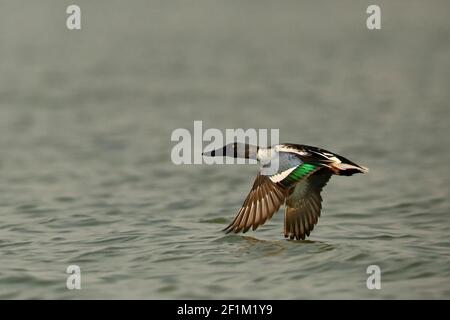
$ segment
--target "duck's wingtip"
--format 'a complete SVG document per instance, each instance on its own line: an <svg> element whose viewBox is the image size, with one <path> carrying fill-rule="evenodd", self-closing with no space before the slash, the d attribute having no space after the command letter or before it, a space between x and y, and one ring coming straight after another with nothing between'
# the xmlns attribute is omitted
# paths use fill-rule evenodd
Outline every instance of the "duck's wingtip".
<svg viewBox="0 0 450 320"><path fill-rule="evenodd" d="M333 163L331 167L335 169L336 174L346 176L350 176L356 173L367 173L369 172L369 168L355 164L343 163Z"/></svg>
<svg viewBox="0 0 450 320"><path fill-rule="evenodd" d="M360 166L362 174L363 173L369 173L369 171L370 171L368 167Z"/></svg>
<svg viewBox="0 0 450 320"><path fill-rule="evenodd" d="M228 234L232 232L233 230L231 223L230 225L229 225L221 230L223 232L225 232L225 234Z"/></svg>

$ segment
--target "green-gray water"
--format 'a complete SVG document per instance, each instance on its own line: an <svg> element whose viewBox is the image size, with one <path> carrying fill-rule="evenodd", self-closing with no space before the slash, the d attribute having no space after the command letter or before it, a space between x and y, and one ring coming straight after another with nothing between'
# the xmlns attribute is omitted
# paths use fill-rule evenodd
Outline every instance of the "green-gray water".
<svg viewBox="0 0 450 320"><path fill-rule="evenodd" d="M382 9L382 30L368 31L365 25L367 2L355 1L77 1L82 11L82 31L70 31L65 28L66 8L72 1L3 1L0 5L0 298L289 298L450 298L449 141L450 26L448 1L378 1ZM174 166L170 160L172 130L179 128L192 129L194 120L203 120L204 128L280 128L280 141L316 145L336 152L372 169L368 175L333 178L324 190L323 215L308 241L285 241L282 235L282 211L260 229L243 235L225 235L220 231L235 214L251 186L258 168L251 166ZM67 290L65 268L72 264L81 266L82 290ZM366 289L366 267L373 264L381 267L381 290Z"/></svg>

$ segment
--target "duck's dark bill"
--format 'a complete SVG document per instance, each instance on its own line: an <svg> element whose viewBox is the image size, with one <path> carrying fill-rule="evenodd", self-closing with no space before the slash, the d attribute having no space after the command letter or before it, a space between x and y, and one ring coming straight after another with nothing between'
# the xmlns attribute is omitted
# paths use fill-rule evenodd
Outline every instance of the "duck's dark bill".
<svg viewBox="0 0 450 320"><path fill-rule="evenodd" d="M203 156L214 157L227 157L225 156L232 157L237 157L237 148L231 148L227 146L225 146L223 147L218 149L212 150L205 152L202 153Z"/></svg>
<svg viewBox="0 0 450 320"><path fill-rule="evenodd" d="M224 149L216 149L218 150L213 150L205 152L202 153L203 157L204 156L210 157L223 156L224 151L222 150Z"/></svg>

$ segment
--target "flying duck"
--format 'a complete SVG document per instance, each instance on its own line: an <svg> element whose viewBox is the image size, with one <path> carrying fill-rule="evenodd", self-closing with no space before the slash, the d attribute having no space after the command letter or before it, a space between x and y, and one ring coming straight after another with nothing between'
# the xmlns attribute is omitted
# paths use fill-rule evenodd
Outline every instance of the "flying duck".
<svg viewBox="0 0 450 320"><path fill-rule="evenodd" d="M255 230L262 225L276 213L283 204L285 206L284 217L284 236L291 239L304 240L314 228L320 218L322 197L320 193L332 175L350 176L356 173L367 173L368 169L332 152L317 147L295 144L280 144L265 148L253 145L234 142L219 149L203 153L204 156L215 157L231 157L256 160L260 166L260 170L257 175L253 185L242 206L233 220L223 231L237 233L246 232L251 228Z"/></svg>

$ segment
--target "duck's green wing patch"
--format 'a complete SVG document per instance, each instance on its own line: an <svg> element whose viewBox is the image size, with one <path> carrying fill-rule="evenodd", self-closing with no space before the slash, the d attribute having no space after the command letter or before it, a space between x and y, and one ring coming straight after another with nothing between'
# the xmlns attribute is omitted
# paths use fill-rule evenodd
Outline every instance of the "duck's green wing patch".
<svg viewBox="0 0 450 320"><path fill-rule="evenodd" d="M284 178L277 182L280 184L285 187L289 187L307 177L322 167L312 164L307 163L303 163L303 164L297 166L292 169Z"/></svg>

